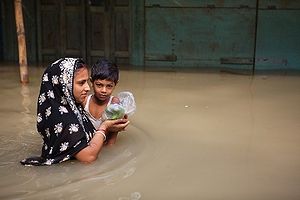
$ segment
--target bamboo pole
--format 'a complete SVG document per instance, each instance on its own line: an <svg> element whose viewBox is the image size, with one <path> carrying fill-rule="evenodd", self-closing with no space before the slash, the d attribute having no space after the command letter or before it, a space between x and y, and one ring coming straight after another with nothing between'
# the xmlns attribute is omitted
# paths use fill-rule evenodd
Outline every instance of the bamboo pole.
<svg viewBox="0 0 300 200"><path fill-rule="evenodd" d="M15 11L16 29L18 41L19 62L20 68L20 79L21 83L28 83L29 81L28 71L27 60L26 43L25 36L25 32L23 19L22 8L22 0L16 0L14 1L15 7Z"/></svg>

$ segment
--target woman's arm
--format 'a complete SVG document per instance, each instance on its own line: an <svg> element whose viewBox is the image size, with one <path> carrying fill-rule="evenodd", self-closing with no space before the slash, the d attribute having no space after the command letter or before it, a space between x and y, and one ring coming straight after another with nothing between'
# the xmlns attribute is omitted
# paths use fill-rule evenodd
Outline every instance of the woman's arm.
<svg viewBox="0 0 300 200"><path fill-rule="evenodd" d="M100 125L94 136L91 140L88 146L83 149L76 154L75 157L78 160L84 163L91 163L97 159L98 155L101 150L103 145L106 138L103 134L108 134L112 130L116 130L120 131L125 129L125 127L127 127L130 122L126 119L118 119L116 120L107 120Z"/></svg>

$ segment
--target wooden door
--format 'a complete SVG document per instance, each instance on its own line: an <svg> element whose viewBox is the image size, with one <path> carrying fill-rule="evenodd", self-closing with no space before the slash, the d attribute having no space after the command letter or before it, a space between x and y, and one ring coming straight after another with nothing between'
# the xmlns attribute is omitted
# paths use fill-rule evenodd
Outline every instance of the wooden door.
<svg viewBox="0 0 300 200"><path fill-rule="evenodd" d="M100 57L104 56L119 63L129 63L129 57L129 0L92 0L88 1L82 0L41 0L37 1L38 29L38 58L40 62L46 62L55 60L61 57L81 57L91 64L95 62Z"/></svg>
<svg viewBox="0 0 300 200"><path fill-rule="evenodd" d="M37 11L38 15L37 19L38 23L38 60L41 62L46 62L55 60L61 57L79 57L86 58L85 31L85 26L84 3L86 1L80 0L67 0L63 1L57 0L41 0L37 2Z"/></svg>
<svg viewBox="0 0 300 200"><path fill-rule="evenodd" d="M91 0L87 6L87 58L90 63L94 63L98 58L103 56L112 60L118 63L128 63L129 61L129 0Z"/></svg>

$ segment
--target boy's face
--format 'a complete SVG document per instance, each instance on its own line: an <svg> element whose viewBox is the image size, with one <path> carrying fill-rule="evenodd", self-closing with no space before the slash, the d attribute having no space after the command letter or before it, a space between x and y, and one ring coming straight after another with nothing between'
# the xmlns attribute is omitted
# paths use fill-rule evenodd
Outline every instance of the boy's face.
<svg viewBox="0 0 300 200"><path fill-rule="evenodd" d="M105 80L98 79L93 82L92 83L93 88L94 90L94 94L97 99L101 101L105 101L109 99L112 93L115 88L116 84L112 81L108 80L105 79Z"/></svg>

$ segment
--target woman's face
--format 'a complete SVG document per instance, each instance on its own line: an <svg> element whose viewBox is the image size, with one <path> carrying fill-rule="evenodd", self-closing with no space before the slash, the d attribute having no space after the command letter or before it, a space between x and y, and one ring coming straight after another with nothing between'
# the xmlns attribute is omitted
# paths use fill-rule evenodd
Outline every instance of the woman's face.
<svg viewBox="0 0 300 200"><path fill-rule="evenodd" d="M75 99L77 103L81 103L82 104L85 100L87 96L89 91L90 91L90 88L88 84L89 75L88 73L88 69L84 67L85 68L81 68L77 70L76 71L74 76L73 89L73 94Z"/></svg>

